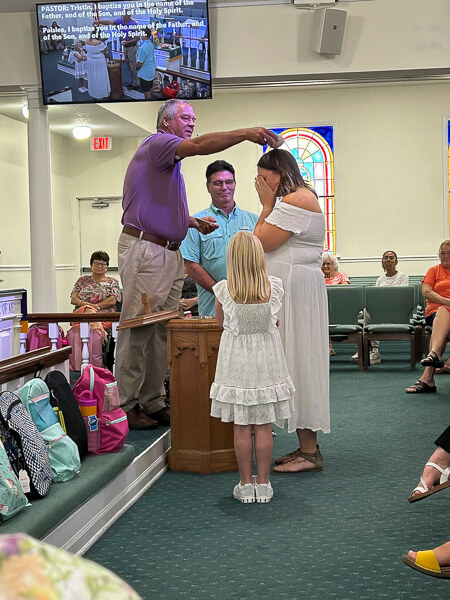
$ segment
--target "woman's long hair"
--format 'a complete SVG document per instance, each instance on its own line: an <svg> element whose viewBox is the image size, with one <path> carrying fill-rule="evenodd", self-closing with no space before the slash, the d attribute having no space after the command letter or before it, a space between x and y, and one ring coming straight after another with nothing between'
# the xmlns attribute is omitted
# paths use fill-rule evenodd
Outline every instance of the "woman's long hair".
<svg viewBox="0 0 450 600"><path fill-rule="evenodd" d="M280 183L277 190L277 196L285 196L296 191L298 188L305 188L309 190L317 196L316 192L305 182L301 174L296 160L292 154L288 151L280 149L274 149L264 154L257 163L258 167L271 171L274 171L280 174Z"/></svg>
<svg viewBox="0 0 450 600"><path fill-rule="evenodd" d="M263 302L268 299L269 282L266 267L266 261L264 251L261 242L256 236L249 232L239 231L232 238L228 246L227 253L227 283L230 294L235 302L239 304L247 304Z"/></svg>

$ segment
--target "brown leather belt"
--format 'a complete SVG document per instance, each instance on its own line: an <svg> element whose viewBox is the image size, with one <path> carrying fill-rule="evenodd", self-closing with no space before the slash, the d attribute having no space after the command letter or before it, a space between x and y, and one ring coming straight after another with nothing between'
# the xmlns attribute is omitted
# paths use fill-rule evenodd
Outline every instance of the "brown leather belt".
<svg viewBox="0 0 450 600"><path fill-rule="evenodd" d="M122 232L137 238L152 242L165 248L169 250L174 251L178 250L182 242L171 242L154 235L146 233L136 228L129 226L123 226Z"/></svg>

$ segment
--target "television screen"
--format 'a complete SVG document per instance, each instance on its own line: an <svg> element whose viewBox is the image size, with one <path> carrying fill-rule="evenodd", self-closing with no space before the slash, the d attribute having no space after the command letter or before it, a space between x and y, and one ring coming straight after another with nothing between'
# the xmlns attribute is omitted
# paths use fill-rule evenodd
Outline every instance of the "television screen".
<svg viewBox="0 0 450 600"><path fill-rule="evenodd" d="M71 104L128 101L163 100L171 98L199 99L212 97L209 45L208 0L114 0L115 1L79 2L37 5L38 34L44 104Z"/></svg>

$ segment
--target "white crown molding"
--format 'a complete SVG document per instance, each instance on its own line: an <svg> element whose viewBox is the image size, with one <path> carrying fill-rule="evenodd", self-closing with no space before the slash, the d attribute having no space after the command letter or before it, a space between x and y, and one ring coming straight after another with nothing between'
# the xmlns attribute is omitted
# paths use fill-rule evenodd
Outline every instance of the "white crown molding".
<svg viewBox="0 0 450 600"><path fill-rule="evenodd" d="M31 265L0 265L0 272L4 272L25 271L31 271ZM54 265L56 270L75 270L75 265L71 264L62 264L58 265Z"/></svg>

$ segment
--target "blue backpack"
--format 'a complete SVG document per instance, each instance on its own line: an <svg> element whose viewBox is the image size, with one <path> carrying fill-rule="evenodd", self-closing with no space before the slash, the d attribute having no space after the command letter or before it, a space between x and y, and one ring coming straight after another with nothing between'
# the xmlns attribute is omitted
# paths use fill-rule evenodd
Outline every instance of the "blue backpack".
<svg viewBox="0 0 450 600"><path fill-rule="evenodd" d="M49 457L53 480L57 482L67 481L73 478L75 474L79 472L81 467L79 452L76 444L63 430L57 416L50 403L50 392L45 382L39 378L33 378L17 391L21 401L29 413L48 448Z"/></svg>
<svg viewBox="0 0 450 600"><path fill-rule="evenodd" d="M20 400L13 392L5 391L0 394L0 434L9 460L15 474L22 486L24 493L32 497L41 497L46 495L52 480L52 474L48 454L48 450L36 426Z"/></svg>

